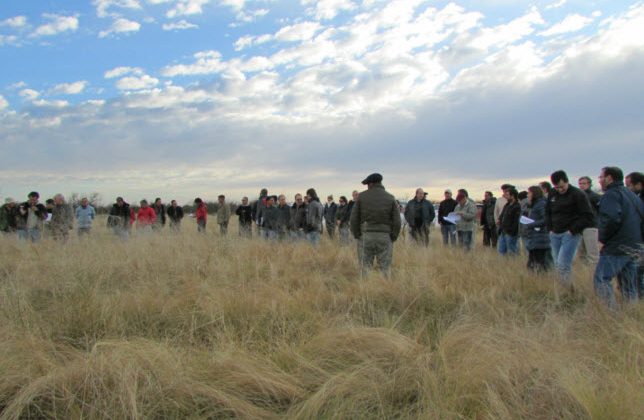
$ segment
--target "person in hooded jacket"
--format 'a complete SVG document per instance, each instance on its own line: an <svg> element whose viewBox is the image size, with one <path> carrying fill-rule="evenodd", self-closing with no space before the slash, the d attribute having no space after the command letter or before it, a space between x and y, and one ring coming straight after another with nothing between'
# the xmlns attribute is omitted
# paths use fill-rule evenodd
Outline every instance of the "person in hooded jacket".
<svg viewBox="0 0 644 420"><path fill-rule="evenodd" d="M545 272L551 268L550 261L546 256L551 252L549 234L546 227L545 220L545 215L546 199L543 195L542 189L538 186L531 186L528 190L528 208L529 212L527 217L534 221L525 225L526 241L526 248L528 251L528 260L527 265L528 269L537 272Z"/></svg>

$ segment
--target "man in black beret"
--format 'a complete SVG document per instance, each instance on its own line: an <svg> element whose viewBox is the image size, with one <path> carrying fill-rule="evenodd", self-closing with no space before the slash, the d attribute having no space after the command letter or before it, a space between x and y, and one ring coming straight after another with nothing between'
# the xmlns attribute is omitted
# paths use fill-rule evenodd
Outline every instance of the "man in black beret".
<svg viewBox="0 0 644 420"><path fill-rule="evenodd" d="M380 270L389 277L393 251L393 243L397 239L401 229L401 222L399 208L393 195L389 194L381 183L383 178L381 174L375 173L365 178L362 182L368 189L359 194L351 213L350 222L351 231L358 243L358 257L360 261L362 276L366 274L373 265L374 259L377 259Z"/></svg>

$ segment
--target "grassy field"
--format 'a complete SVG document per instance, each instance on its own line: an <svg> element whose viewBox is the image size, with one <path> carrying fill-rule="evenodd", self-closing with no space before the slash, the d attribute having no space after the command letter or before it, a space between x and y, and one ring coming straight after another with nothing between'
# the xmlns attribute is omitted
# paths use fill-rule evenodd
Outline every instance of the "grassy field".
<svg viewBox="0 0 644 420"><path fill-rule="evenodd" d="M325 239L317 250L305 244L277 244L237 238L235 225L226 239L215 234L212 221L207 236L199 236L191 219L180 235L164 234L118 242L105 229L101 219L89 241L72 240L64 246L48 241L32 246L4 238L0 244L0 418L99 418L128 419L151 418L341 418L474 418L478 419L557 418L633 419L644 414L643 372L644 314L641 303L612 315L594 300L590 267L575 266L575 295L559 290L553 277L528 274L524 258L504 259L480 246L471 254L441 247L436 230L429 250L400 241L395 247L393 276L389 281L376 274L360 280L353 246L345 249Z"/></svg>

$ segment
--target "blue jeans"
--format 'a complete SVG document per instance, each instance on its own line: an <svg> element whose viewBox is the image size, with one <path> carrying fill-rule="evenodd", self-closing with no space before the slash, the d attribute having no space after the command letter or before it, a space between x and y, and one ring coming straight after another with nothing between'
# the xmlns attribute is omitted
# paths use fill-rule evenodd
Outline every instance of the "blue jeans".
<svg viewBox="0 0 644 420"><path fill-rule="evenodd" d="M508 254L513 255L519 255L519 241L518 243L519 237L517 236L512 236L502 233L498 239L498 251L500 255L504 255Z"/></svg>
<svg viewBox="0 0 644 420"><path fill-rule="evenodd" d="M321 232L314 231L306 233L306 239L310 242L312 246L316 246L319 244L321 235L320 233Z"/></svg>
<svg viewBox="0 0 644 420"><path fill-rule="evenodd" d="M469 251L472 249L473 241L473 232L471 231L458 231L457 233L459 246L464 248L465 250Z"/></svg>
<svg viewBox="0 0 644 420"><path fill-rule="evenodd" d="M572 263L576 254L576 251L581 240L581 234L572 235L570 232L558 233L550 232L550 240L554 263L557 269L561 283L566 286L572 286L571 281Z"/></svg>
<svg viewBox="0 0 644 420"><path fill-rule="evenodd" d="M638 298L637 275L638 266L635 260L631 257L627 255L600 255L595 271L594 278L594 286L596 294L612 309L616 309L616 304L612 286L611 284L612 278L617 277L620 286L622 297L625 304L627 301L636 302Z"/></svg>
<svg viewBox="0 0 644 420"><path fill-rule="evenodd" d="M40 229L34 228L36 229L18 229L17 232L19 241L20 240L28 240L32 242L38 242L41 238L41 233Z"/></svg>
<svg viewBox="0 0 644 420"><path fill-rule="evenodd" d="M451 242L451 243L454 247L456 244L456 225L447 223L449 224L441 225L441 232L443 240L443 244L446 245Z"/></svg>

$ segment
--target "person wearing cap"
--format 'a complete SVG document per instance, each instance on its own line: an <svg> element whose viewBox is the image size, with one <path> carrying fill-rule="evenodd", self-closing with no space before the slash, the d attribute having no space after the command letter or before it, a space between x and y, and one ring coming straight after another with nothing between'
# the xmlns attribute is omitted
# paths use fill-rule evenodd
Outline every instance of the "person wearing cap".
<svg viewBox="0 0 644 420"><path fill-rule="evenodd" d="M242 203L237 207L235 212L238 217L239 232L239 236L245 238L252 238L252 226L253 222L252 215L252 207L248 203L248 197L242 197Z"/></svg>
<svg viewBox="0 0 644 420"><path fill-rule="evenodd" d="M309 188L306 192L307 201L305 230L307 239L313 246L317 246L320 240L322 229L322 224L324 209L314 188Z"/></svg>
<svg viewBox="0 0 644 420"><path fill-rule="evenodd" d="M446 189L444 193L445 199L439 204L438 215L438 221L441 227L441 232L444 246L450 244L454 246L457 244L456 238L456 225L444 220L444 218L454 211L458 203L452 197L452 192L450 189Z"/></svg>
<svg viewBox="0 0 644 420"><path fill-rule="evenodd" d="M110 210L107 222L107 226L112 230L113 234L123 240L127 240L129 236L130 228L133 221L132 213L129 204L121 197L117 197L115 202Z"/></svg>
<svg viewBox="0 0 644 420"><path fill-rule="evenodd" d="M473 237L475 226L475 222L477 211L476 204L469 197L467 190L463 189L459 189L456 198L457 205L454 211L456 215L460 216L456 224L457 237L459 246L470 252L473 247Z"/></svg>
<svg viewBox="0 0 644 420"><path fill-rule="evenodd" d="M362 181L362 185L367 185L367 190L360 193L354 205L350 218L350 226L352 234L358 241L358 256L362 275L366 274L372 267L375 259L377 260L381 271L389 277L393 253L393 244L399 236L401 228L401 221L399 209L394 196L388 193L382 184L382 175L375 173L370 175Z"/></svg>
<svg viewBox="0 0 644 420"><path fill-rule="evenodd" d="M410 228L412 237L417 243L428 247L429 243L429 236L431 223L434 221L435 213L433 205L426 199L426 195L422 188L416 189L414 198L408 202L404 212L404 218Z"/></svg>
<svg viewBox="0 0 644 420"><path fill-rule="evenodd" d="M336 219L337 205L334 201L333 195L329 195L327 198L327 203L324 205L323 216L326 228L328 234L330 239L334 238L336 223Z"/></svg>
<svg viewBox="0 0 644 420"><path fill-rule="evenodd" d="M225 237L227 234L229 220L231 215L231 211L229 205L225 201L225 197L223 194L218 196L217 222L220 227L220 234Z"/></svg>
<svg viewBox="0 0 644 420"><path fill-rule="evenodd" d="M79 206L75 209L75 214L78 226L77 230L79 238L84 235L88 235L91 231L92 223L96 216L96 212L93 206L89 205L89 200L85 197L83 197Z"/></svg>
<svg viewBox="0 0 644 420"><path fill-rule="evenodd" d="M59 193L54 196L54 204L52 208L52 215L49 224L53 239L65 241L68 239L69 232L73 229L73 216L71 207L66 203L63 195Z"/></svg>
<svg viewBox="0 0 644 420"><path fill-rule="evenodd" d="M40 197L38 192L33 191L28 194L28 201L22 203L18 208L18 212L16 220L16 226L19 240L28 240L32 242L36 242L40 240L42 236L42 232L44 225L44 221L47 217L47 210L43 204L38 202Z"/></svg>
<svg viewBox="0 0 644 420"><path fill-rule="evenodd" d="M5 234L13 234L16 230L16 224L17 208L15 200L12 198L6 198L4 205L0 209L0 232L3 232Z"/></svg>
<svg viewBox="0 0 644 420"><path fill-rule="evenodd" d="M551 174L551 180L554 186L553 192L550 193L546 206L546 224L550 233L550 237L553 259L559 275L559 281L573 292L572 277L572 264L584 229L592 225L593 217L591 206L585 193L577 188L569 184L568 176L562 169Z"/></svg>

